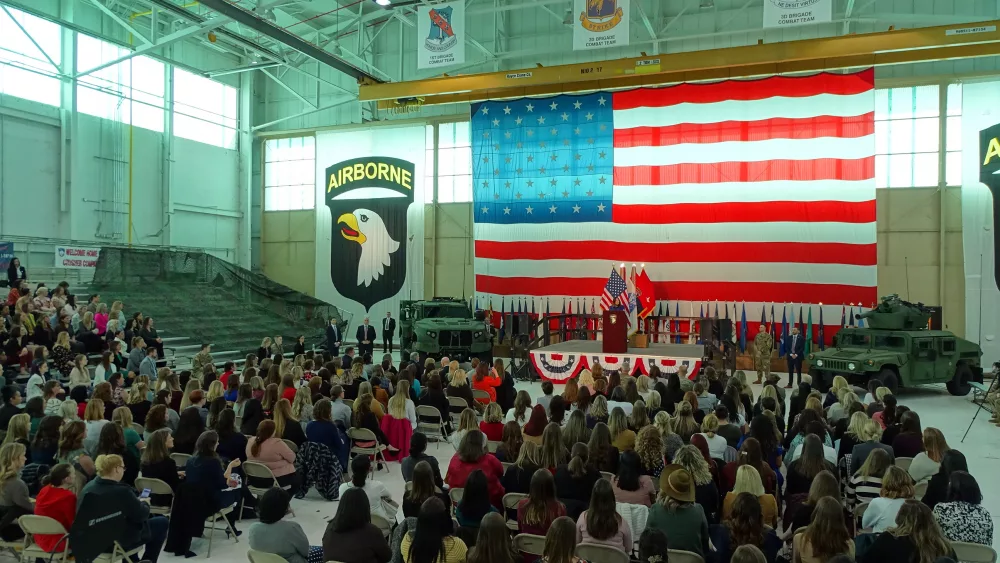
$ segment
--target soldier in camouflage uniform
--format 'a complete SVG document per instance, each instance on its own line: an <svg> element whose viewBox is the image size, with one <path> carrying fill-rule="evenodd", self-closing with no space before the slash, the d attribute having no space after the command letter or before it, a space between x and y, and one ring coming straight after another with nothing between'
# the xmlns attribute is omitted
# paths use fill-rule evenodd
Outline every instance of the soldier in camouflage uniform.
<svg viewBox="0 0 1000 563"><path fill-rule="evenodd" d="M213 360L211 354L211 344L203 343L202 346L201 351L192 358L192 373L194 374L200 379L204 366L213 363Z"/></svg>
<svg viewBox="0 0 1000 563"><path fill-rule="evenodd" d="M766 330L766 326L760 325L758 334L754 337L754 362L757 373L757 380L754 384L761 384L764 378L770 375L770 364L771 354L773 347L773 338Z"/></svg>

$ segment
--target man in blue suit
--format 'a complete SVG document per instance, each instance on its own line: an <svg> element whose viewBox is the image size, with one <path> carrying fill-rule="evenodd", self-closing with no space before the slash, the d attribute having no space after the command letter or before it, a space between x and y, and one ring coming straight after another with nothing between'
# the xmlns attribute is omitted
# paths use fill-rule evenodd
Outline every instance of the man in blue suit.
<svg viewBox="0 0 1000 563"><path fill-rule="evenodd" d="M332 356L335 357L339 355L339 350L342 340L341 334L335 317L331 317L328 325L326 329L326 341L327 349Z"/></svg>
<svg viewBox="0 0 1000 563"><path fill-rule="evenodd" d="M789 375L789 379L786 388L792 388L793 382L793 373L797 374L797 378L796 385L801 383L802 360L805 348L805 339L800 335L797 327L793 326L790 331L790 334L786 335L784 345L787 352L787 362Z"/></svg>

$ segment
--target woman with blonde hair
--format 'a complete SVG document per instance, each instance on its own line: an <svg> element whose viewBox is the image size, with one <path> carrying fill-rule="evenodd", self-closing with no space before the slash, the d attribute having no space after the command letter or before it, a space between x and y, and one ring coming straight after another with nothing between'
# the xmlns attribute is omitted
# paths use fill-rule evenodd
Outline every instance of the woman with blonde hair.
<svg viewBox="0 0 1000 563"><path fill-rule="evenodd" d="M563 443L571 448L573 444L582 443L586 444L589 440L590 435L590 431L587 427L586 418L582 410L574 410L570 415L565 426L562 430Z"/></svg>
<svg viewBox="0 0 1000 563"><path fill-rule="evenodd" d="M451 378L446 389L446 395L449 397L458 397L464 399L469 407L473 408L479 411L485 407L474 399L471 386L469 383L467 374L465 370L456 367L450 372Z"/></svg>
<svg viewBox="0 0 1000 563"><path fill-rule="evenodd" d="M313 407L311 390L309 386L303 386L297 390L292 403L292 415L299 420L304 430L309 422L313 421Z"/></svg>
<svg viewBox="0 0 1000 563"><path fill-rule="evenodd" d="M215 379L209 386L206 396L206 403L212 403L216 399L224 396L225 390L221 381Z"/></svg>
<svg viewBox="0 0 1000 563"><path fill-rule="evenodd" d="M764 398L769 398L773 399L778 409L775 413L776 416L783 419L784 413L784 402L779 395L776 388L772 385L765 385L762 390L758 401L758 405L763 411L762 403Z"/></svg>
<svg viewBox="0 0 1000 563"><path fill-rule="evenodd" d="M519 390L515 397L514 406L508 410L505 419L506 422L515 422L522 427L526 424L530 415L532 404L532 400L530 394L525 390Z"/></svg>
<svg viewBox="0 0 1000 563"><path fill-rule="evenodd" d="M257 357L262 359L271 359L270 349L272 344L272 339L269 337L263 337L261 344L257 351Z"/></svg>
<svg viewBox="0 0 1000 563"><path fill-rule="evenodd" d="M734 501L740 493L749 493L759 500L763 515L764 523L772 527L776 527L778 518L778 507L775 497L765 491L760 474L752 465L742 465L737 469L734 489L726 495L723 501L722 514L722 520L729 520L731 515Z"/></svg>
<svg viewBox="0 0 1000 563"><path fill-rule="evenodd" d="M913 498L915 493L913 482L907 473L897 466L893 465L886 470L883 479L879 497L871 500L862 518L862 528L871 529L874 533L883 532L895 524L897 515L905 500Z"/></svg>
<svg viewBox="0 0 1000 563"><path fill-rule="evenodd" d="M827 419L830 424L835 426L841 419L848 417L851 411L851 406L855 403L860 403L858 396L849 388L842 389L838 396L838 401L829 407L827 413Z"/></svg>
<svg viewBox="0 0 1000 563"><path fill-rule="evenodd" d="M126 398L126 403L125 407L129 410L136 423L144 425L148 413L152 406L152 402L148 399L149 393L149 386L147 382L143 381L137 381L131 388Z"/></svg>
<svg viewBox="0 0 1000 563"><path fill-rule="evenodd" d="M587 388L592 396L596 393L594 388L595 378L593 372L588 369L583 369L579 375L577 384L579 388Z"/></svg>
<svg viewBox="0 0 1000 563"><path fill-rule="evenodd" d="M413 401L409 398L410 386L409 380L402 378L398 381L394 395L388 400L387 412L380 422L380 428L387 439L390 447L386 455L387 460L392 461L400 460L406 456L410 449L410 443L412 435L416 428L417 422Z"/></svg>
<svg viewBox="0 0 1000 563"><path fill-rule="evenodd" d="M916 455L910 465L908 472L915 483L928 480L939 471L941 461L944 455L950 449L942 432L938 428L928 427L923 429L922 440L924 450Z"/></svg>
<svg viewBox="0 0 1000 563"><path fill-rule="evenodd" d="M615 407L612 411L609 417L608 427L610 431L612 440L612 445L617 448L620 452L634 449L636 434L628 426L628 420L623 410L619 407Z"/></svg>
<svg viewBox="0 0 1000 563"><path fill-rule="evenodd" d="M696 446L686 445L678 450L673 460L673 464L678 465L683 468L690 474L695 486L695 502L702 507L708 520L713 522L717 521L717 515L719 508L719 494L712 475L710 466Z"/></svg>
<svg viewBox="0 0 1000 563"><path fill-rule="evenodd" d="M654 417L654 425L660 434L664 452L667 460L672 460L675 454L684 444L683 440L674 430L674 421L666 411L661 411Z"/></svg>
<svg viewBox="0 0 1000 563"><path fill-rule="evenodd" d="M723 459L728 448L728 441L724 437L717 434L720 425L718 419L715 414L708 414L702 422L700 435L704 437L708 445L711 457L714 459Z"/></svg>
<svg viewBox="0 0 1000 563"><path fill-rule="evenodd" d="M191 394L192 392L201 390L201 384L196 378L191 378L185 387L179 407L178 412L182 412L187 408L192 405L191 398Z"/></svg>
<svg viewBox="0 0 1000 563"><path fill-rule="evenodd" d="M636 379L637 391L640 397L644 402L648 403L650 395L654 393L652 389L653 383L649 376L645 375L641 375Z"/></svg>
<svg viewBox="0 0 1000 563"><path fill-rule="evenodd" d="M506 493L515 493L528 494L532 477L536 471L543 469L541 465L541 447L533 442L523 442L521 446L517 457L513 464L506 469L501 480L503 486Z"/></svg>
<svg viewBox="0 0 1000 563"><path fill-rule="evenodd" d="M845 488L846 506L853 510L854 506L867 502L879 497L885 473L892 464L892 460L887 452L876 448L867 458L858 471L849 480Z"/></svg>
<svg viewBox="0 0 1000 563"><path fill-rule="evenodd" d="M465 408L460 415L458 426L452 434L449 439L457 451L460 444L465 435L470 431L475 430L479 431L478 421L476 413L472 408Z"/></svg>
<svg viewBox="0 0 1000 563"><path fill-rule="evenodd" d="M495 402L491 402L486 407L483 418L479 425L479 428L490 442L498 442L502 440L504 429L504 417L503 412L499 404Z"/></svg>
<svg viewBox="0 0 1000 563"><path fill-rule="evenodd" d="M8 427L2 445L6 445L12 443L19 443L23 445L27 448L30 444L29 439L31 418L29 414L25 413L20 413L11 417L8 423Z"/></svg>
<svg viewBox="0 0 1000 563"><path fill-rule="evenodd" d="M865 552L861 560L867 562L904 563L932 563L943 559L958 560L952 544L948 541L932 512L926 505L916 500L906 500L897 515L893 526L878 536Z"/></svg>
<svg viewBox="0 0 1000 563"><path fill-rule="evenodd" d="M275 426L275 437L291 441L297 446L301 446L306 440L305 434L299 420L293 416L291 404L287 399L281 399L276 402L273 412L273 419Z"/></svg>
<svg viewBox="0 0 1000 563"><path fill-rule="evenodd" d="M132 428L133 418L130 410L126 407L118 407L113 412L111 423L118 425L121 429L125 441L125 445L128 450L137 460L141 458L141 451L145 445L141 436Z"/></svg>
<svg viewBox="0 0 1000 563"><path fill-rule="evenodd" d="M599 423L607 424L609 415L607 400L605 396L598 394L592 400L590 406L589 411L586 415L586 419L588 428L593 429Z"/></svg>
<svg viewBox="0 0 1000 563"><path fill-rule="evenodd" d="M0 530L0 538L6 541L13 541L24 536L24 532L17 523L18 516L34 513L34 504L29 495L29 491L25 482L19 477L20 471L26 463L26 448L23 444L15 442L4 444L0 449L0 508L4 512L3 521L7 523Z"/></svg>
<svg viewBox="0 0 1000 563"><path fill-rule="evenodd" d="M851 388L846 378L840 375L837 375L833 378L831 386L824 399L822 405L824 408L828 408L839 401L841 390L850 390Z"/></svg>

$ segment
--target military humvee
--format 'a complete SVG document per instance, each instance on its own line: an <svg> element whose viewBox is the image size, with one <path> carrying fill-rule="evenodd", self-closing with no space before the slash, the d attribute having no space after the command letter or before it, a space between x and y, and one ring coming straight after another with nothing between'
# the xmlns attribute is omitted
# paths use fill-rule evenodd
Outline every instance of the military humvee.
<svg viewBox="0 0 1000 563"><path fill-rule="evenodd" d="M462 361L477 357L481 360L492 361L492 335L484 319L475 317L467 304L461 300L450 298L436 298L428 301L400 301L400 318L401 349L404 359L412 352L418 352L422 359L428 357L439 359L444 356Z"/></svg>
<svg viewBox="0 0 1000 563"><path fill-rule="evenodd" d="M813 386L825 392L831 385L833 377L841 374L853 385L866 387L869 379L876 377L894 393L899 386L907 387L924 384L945 383L949 392L954 395L966 395L970 390L970 381L983 382L983 372L981 364L982 352L979 345L956 336L948 331L928 330L930 311L920 303L914 304L901 300L896 294L883 297L878 307L855 317L867 321L868 327L843 328L836 334L833 347L809 354Z"/></svg>

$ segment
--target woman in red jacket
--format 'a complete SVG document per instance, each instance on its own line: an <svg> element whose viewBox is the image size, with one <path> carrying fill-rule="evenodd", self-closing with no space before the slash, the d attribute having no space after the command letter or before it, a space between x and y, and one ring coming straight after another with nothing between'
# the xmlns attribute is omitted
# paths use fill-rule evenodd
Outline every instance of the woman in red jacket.
<svg viewBox="0 0 1000 563"><path fill-rule="evenodd" d="M42 480L43 487L36 498L34 514L38 516L44 516L52 518L62 524L68 532L71 527L76 516L77 496L72 490L74 483L72 466L68 464L57 464ZM35 541L46 552L60 552L64 550L67 539L57 534L40 534L33 537Z"/></svg>
<svg viewBox="0 0 1000 563"><path fill-rule="evenodd" d="M491 373L489 365L484 362L480 362L475 371L473 378L473 389L485 391L489 396L489 400L481 398L477 399L481 404L488 404L492 402L496 402L496 387L502 384L502 378L497 375Z"/></svg>
<svg viewBox="0 0 1000 563"><path fill-rule="evenodd" d="M464 488L468 476L475 470L482 470L486 477L491 504L502 511L503 507L502 500L504 493L504 488L501 483L503 472L503 467L500 461L494 456L487 453L485 434L478 430L470 430L463 438L456 453L451 460L447 472L447 484L452 488Z"/></svg>

